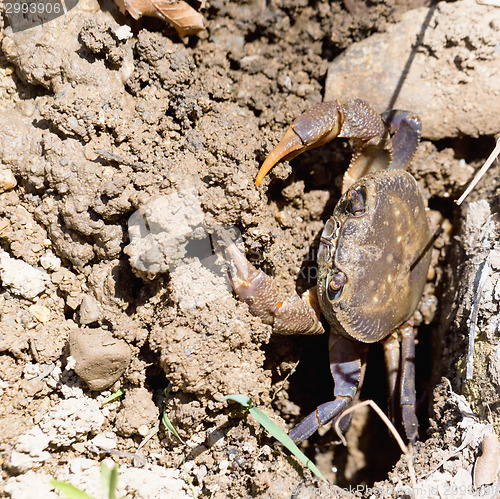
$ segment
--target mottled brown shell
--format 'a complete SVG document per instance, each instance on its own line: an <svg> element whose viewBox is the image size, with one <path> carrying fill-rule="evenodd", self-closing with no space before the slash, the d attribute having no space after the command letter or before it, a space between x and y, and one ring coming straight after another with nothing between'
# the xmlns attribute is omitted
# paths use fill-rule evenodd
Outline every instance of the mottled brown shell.
<svg viewBox="0 0 500 499"><path fill-rule="evenodd" d="M430 262L431 233L422 197L415 179L405 171L394 170L370 174L357 181L342 197L324 228L318 258L318 295L322 311L329 322L340 334L362 342L371 343L383 339L404 322L410 318L417 306L423 291ZM364 201L364 211L353 212L349 194L353 189L360 193ZM333 296L328 290L329 283L337 276L338 281L339 271L345 274L343 287Z"/></svg>

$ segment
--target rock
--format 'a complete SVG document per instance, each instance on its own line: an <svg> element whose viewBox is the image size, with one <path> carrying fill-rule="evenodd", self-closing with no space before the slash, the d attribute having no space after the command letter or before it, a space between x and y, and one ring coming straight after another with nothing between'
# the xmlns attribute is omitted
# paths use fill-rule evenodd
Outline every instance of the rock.
<svg viewBox="0 0 500 499"><path fill-rule="evenodd" d="M126 435L138 434L143 436L150 432L145 432L145 426L151 430L158 420L159 414L159 410L154 403L150 392L144 388L137 388L126 392L125 398L123 401L123 407L118 416L116 423L117 429L122 433Z"/></svg>
<svg viewBox="0 0 500 499"><path fill-rule="evenodd" d="M90 390L102 390L110 386L119 379L129 365L131 358L131 352L129 346L125 341L114 338L110 332L100 329L94 329L90 330L82 329L76 329L70 334L69 341L70 353L75 361L74 372L86 383Z"/></svg>
<svg viewBox="0 0 500 499"><path fill-rule="evenodd" d="M49 309L45 306L41 305L33 305L28 308L28 309L32 314L38 321L43 323L48 321L51 317L51 313Z"/></svg>
<svg viewBox="0 0 500 499"><path fill-rule="evenodd" d="M28 299L32 300L44 291L49 280L46 272L35 268L21 260L12 258L4 251L0 251L0 278L3 286L11 288L12 292L20 295Z"/></svg>
<svg viewBox="0 0 500 499"><path fill-rule="evenodd" d="M79 318L80 324L85 325L90 324L99 320L102 316L100 307L99 303L96 299L89 295L84 295L80 307L79 314Z"/></svg>
<svg viewBox="0 0 500 499"><path fill-rule="evenodd" d="M0 168L0 192L3 192L14 188L17 184L17 182L14 175L10 169L8 169Z"/></svg>
<svg viewBox="0 0 500 499"><path fill-rule="evenodd" d="M334 60L329 67L325 92L325 101L357 97L367 100L379 113L389 109L403 109L413 111L420 115L423 123L423 137L435 140L464 134L476 137L480 134L496 134L500 128L500 88L498 84L500 61L500 52L497 47L500 24L500 9L479 4L470 0L463 0L455 3L440 2L436 7L415 9L402 16L401 22L391 27L386 33L374 35L349 47L342 55Z"/></svg>

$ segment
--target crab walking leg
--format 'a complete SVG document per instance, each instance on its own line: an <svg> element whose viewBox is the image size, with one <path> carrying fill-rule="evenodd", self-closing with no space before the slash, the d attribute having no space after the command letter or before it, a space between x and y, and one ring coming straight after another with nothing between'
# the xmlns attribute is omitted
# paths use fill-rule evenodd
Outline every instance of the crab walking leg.
<svg viewBox="0 0 500 499"><path fill-rule="evenodd" d="M415 383L415 332L413 326L407 323L399 328L401 335L401 361L402 365L400 383L400 400L403 424L408 440L413 444L418 438L418 420L415 413L416 394Z"/></svg>
<svg viewBox="0 0 500 499"><path fill-rule="evenodd" d="M264 323L272 325L273 332L281 334L322 334L324 330L319 318L319 308L315 310L316 304L313 300L313 294L305 293L302 299L296 292L286 299L282 297L272 279L262 271L257 269L250 263L233 242L226 240L227 245L225 249L227 255L230 268L229 272L232 286L235 292L249 307L250 312L261 319Z"/></svg>
<svg viewBox="0 0 500 499"><path fill-rule="evenodd" d="M390 417L394 418L396 414L396 387L400 364L400 344L397 331L395 331L382 342L383 346L386 369L386 374L388 382L388 393Z"/></svg>
<svg viewBox="0 0 500 499"><path fill-rule="evenodd" d="M352 402L362 384L365 368L368 345L346 339L332 331L329 339L330 367L335 385L334 392L335 400L323 404L292 429L289 435L296 444L305 440L317 431L319 427L331 421L341 414Z"/></svg>

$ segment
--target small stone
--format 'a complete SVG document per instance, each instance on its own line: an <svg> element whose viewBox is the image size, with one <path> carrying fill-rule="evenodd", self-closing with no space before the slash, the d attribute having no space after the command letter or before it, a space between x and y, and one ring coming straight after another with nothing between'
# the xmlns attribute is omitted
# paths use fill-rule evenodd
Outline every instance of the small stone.
<svg viewBox="0 0 500 499"><path fill-rule="evenodd" d="M12 258L4 251L0 251L0 279L3 286L11 288L12 292L20 295L28 299L32 300L45 290L48 279L47 274L43 271L36 269L22 260Z"/></svg>
<svg viewBox="0 0 500 499"><path fill-rule="evenodd" d="M42 305L33 305L28 308L31 313L38 321L42 323L46 322L51 318L51 314L49 309L46 307Z"/></svg>
<svg viewBox="0 0 500 499"><path fill-rule="evenodd" d="M122 25L115 30L115 34L118 39L121 40L126 40L132 37L133 35L131 28L127 25Z"/></svg>
<svg viewBox="0 0 500 499"><path fill-rule="evenodd" d="M54 272L59 270L61 266L61 259L49 250L47 253L40 258L40 264L45 270Z"/></svg>
<svg viewBox="0 0 500 499"><path fill-rule="evenodd" d="M150 427L147 426L149 425L142 425L138 427L138 434L142 436L142 437L146 437L149 433L150 431Z"/></svg>
<svg viewBox="0 0 500 499"><path fill-rule="evenodd" d="M15 177L11 170L9 169L0 168L0 192L3 192L9 190L13 188L17 185L17 182Z"/></svg>
<svg viewBox="0 0 500 499"><path fill-rule="evenodd" d="M100 391L109 387L119 379L128 367L131 359L131 353L130 348L126 342L122 340L114 338L111 333L102 329L94 329L90 330L82 329L77 329L71 332L69 339L70 354L75 360L74 372L86 383L90 390L95 390Z"/></svg>
<svg viewBox="0 0 500 499"><path fill-rule="evenodd" d="M110 432L102 433L95 436L91 441L91 443L102 449L114 449L117 447L117 443L115 434Z"/></svg>
<svg viewBox="0 0 500 499"><path fill-rule="evenodd" d="M219 464L219 468L221 472L222 473L228 472L227 471L230 465L230 461L226 460L221 460Z"/></svg>
<svg viewBox="0 0 500 499"><path fill-rule="evenodd" d="M89 295L84 295L84 296L80 305L79 316L79 320L81 325L87 325L97 321L101 318L102 315L99 303L96 299Z"/></svg>

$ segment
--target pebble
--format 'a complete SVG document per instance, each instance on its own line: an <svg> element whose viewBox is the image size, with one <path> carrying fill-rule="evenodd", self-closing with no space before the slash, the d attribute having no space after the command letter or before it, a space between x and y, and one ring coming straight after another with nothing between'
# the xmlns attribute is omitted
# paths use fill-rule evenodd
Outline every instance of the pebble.
<svg viewBox="0 0 500 499"><path fill-rule="evenodd" d="M46 289L48 278L46 272L35 268L23 261L18 259L10 258L6 251L0 251L0 278L3 286L10 288L15 294L19 294L25 298L32 300Z"/></svg>
<svg viewBox="0 0 500 499"><path fill-rule="evenodd" d="M100 307L99 303L96 299L89 295L84 295L81 304L80 303L79 318L80 324L85 325L91 324L99 320L102 316Z"/></svg>
<svg viewBox="0 0 500 499"><path fill-rule="evenodd" d="M61 259L49 250L45 255L41 256L40 263L43 268L48 271L54 271L52 272L58 271L61 267Z"/></svg>
<svg viewBox="0 0 500 499"><path fill-rule="evenodd" d="M16 178L15 177L12 171L9 169L0 168L0 192L3 192L14 188L17 184Z"/></svg>
<svg viewBox="0 0 500 499"><path fill-rule="evenodd" d="M51 315L50 311L46 306L40 305L32 305L28 309L31 313L39 322L44 323L48 321L51 317Z"/></svg>
<svg viewBox="0 0 500 499"><path fill-rule="evenodd" d="M110 332L102 329L86 329L80 328L71 332L69 339L70 356L74 358L74 371L91 390L101 391L109 387L119 379L127 368L131 360L131 349L125 341L114 338Z"/></svg>

